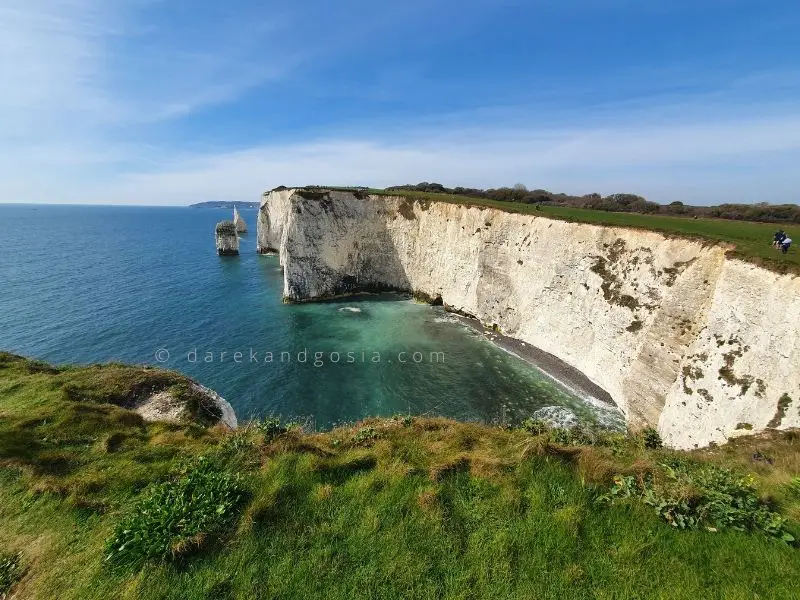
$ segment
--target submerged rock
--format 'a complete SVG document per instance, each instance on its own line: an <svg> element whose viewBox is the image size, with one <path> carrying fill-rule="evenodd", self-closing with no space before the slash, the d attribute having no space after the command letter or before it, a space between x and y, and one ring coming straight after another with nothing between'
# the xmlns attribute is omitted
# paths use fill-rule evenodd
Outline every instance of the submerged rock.
<svg viewBox="0 0 800 600"><path fill-rule="evenodd" d="M560 406L549 406L536 410L531 416L532 419L545 422L549 426L555 428L570 429L579 425L579 420L576 414L570 409Z"/></svg>
<svg viewBox="0 0 800 600"><path fill-rule="evenodd" d="M234 256L239 254L239 241L236 226L233 221L222 221L216 224L215 230L216 246L218 254L222 256Z"/></svg>

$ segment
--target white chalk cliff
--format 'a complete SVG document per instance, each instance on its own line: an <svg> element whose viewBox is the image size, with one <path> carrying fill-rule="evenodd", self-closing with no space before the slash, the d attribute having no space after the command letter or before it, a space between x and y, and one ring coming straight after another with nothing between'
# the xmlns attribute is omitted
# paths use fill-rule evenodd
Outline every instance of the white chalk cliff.
<svg viewBox="0 0 800 600"><path fill-rule="evenodd" d="M639 230L573 223L476 207L340 191L325 193L286 189L264 195L258 218L258 247L260 252L277 251L284 270L284 296L291 301L312 300L360 291L389 288L419 293L498 328L505 334L531 344L564 360L611 394L632 427L656 426L671 447L690 448L769 428L800 428L800 277L781 275L726 255L727 247Z"/></svg>
<svg viewBox="0 0 800 600"><path fill-rule="evenodd" d="M247 230L247 225L245 221L241 216L236 207L234 205L233 221L236 227L237 233L247 233L248 229Z"/></svg>

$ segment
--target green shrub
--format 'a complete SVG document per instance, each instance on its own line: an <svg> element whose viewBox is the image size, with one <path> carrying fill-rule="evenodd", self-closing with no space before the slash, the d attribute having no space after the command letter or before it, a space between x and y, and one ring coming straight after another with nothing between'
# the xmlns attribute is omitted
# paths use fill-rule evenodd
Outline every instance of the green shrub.
<svg viewBox="0 0 800 600"><path fill-rule="evenodd" d="M202 547L209 536L220 532L235 516L244 496L244 490L239 476L230 474L213 465L211 461L201 457L183 467L175 480L150 486L143 492L127 517L117 526L113 535L107 543L107 561L113 565L134 571L139 569L149 560L164 560L181 556Z"/></svg>
<svg viewBox="0 0 800 600"><path fill-rule="evenodd" d="M645 448L650 449L659 449L663 447L663 441L658 431L655 428L649 427L644 429L641 433L642 440Z"/></svg>
<svg viewBox="0 0 800 600"><path fill-rule="evenodd" d="M21 564L21 554L12 554L0 553L0 600L5 600L12 586L20 580L23 574L23 570Z"/></svg>
<svg viewBox="0 0 800 600"><path fill-rule="evenodd" d="M224 438L219 447L220 451L222 455L234 455L248 453L252 451L254 443L246 430L237 430Z"/></svg>
<svg viewBox="0 0 800 600"><path fill-rule="evenodd" d="M676 460L660 464L657 472L651 473L638 480L632 476L617 475L609 492L598 497L599 502L612 502L625 499L635 499L653 507L658 515L673 527L680 529L704 529L711 531L726 529L751 532L760 532L792 543L795 539L786 528L786 519L774 512L760 500L752 475L743 476L728 469Z"/></svg>
<svg viewBox="0 0 800 600"><path fill-rule="evenodd" d="M521 426L523 430L531 434L535 435L539 435L545 433L549 431L549 427L547 423L540 419L529 418L522 422Z"/></svg>
<svg viewBox="0 0 800 600"><path fill-rule="evenodd" d="M254 424L257 429L264 434L265 438L269 441L286 432L287 428L282 425L279 417L272 416L259 421L255 421Z"/></svg>
<svg viewBox="0 0 800 600"><path fill-rule="evenodd" d="M551 442L562 445L578 445L571 429L563 428L555 428L549 431L549 438Z"/></svg>
<svg viewBox="0 0 800 600"><path fill-rule="evenodd" d="M362 444L366 444L375 440L379 437L377 430L373 427L362 427L355 433L352 439L352 442L357 445Z"/></svg>
<svg viewBox="0 0 800 600"><path fill-rule="evenodd" d="M302 431L304 427L303 423L295 421L290 421L282 424L280 417L272 416L259 421L254 421L253 424L257 430L264 434L266 441L271 441L279 436L291 431Z"/></svg>
<svg viewBox="0 0 800 600"><path fill-rule="evenodd" d="M409 415L396 414L392 418L393 421L397 421L401 423L405 427L410 427L413 423L413 417Z"/></svg>
<svg viewBox="0 0 800 600"><path fill-rule="evenodd" d="M549 430L548 437L551 443L567 446L593 446L602 445L605 438L601 433L587 426L579 426L570 428L554 428Z"/></svg>

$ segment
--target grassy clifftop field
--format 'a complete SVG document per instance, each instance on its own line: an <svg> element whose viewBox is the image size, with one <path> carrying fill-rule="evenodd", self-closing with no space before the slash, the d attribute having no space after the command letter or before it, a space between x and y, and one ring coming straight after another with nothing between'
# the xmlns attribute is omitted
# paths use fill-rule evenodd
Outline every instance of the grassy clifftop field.
<svg viewBox="0 0 800 600"><path fill-rule="evenodd" d="M419 199L493 208L505 211L592 224L647 229L680 236L705 239L732 244L736 247L729 253L733 256L759 264L776 271L800 273L800 255L795 244L786 255L771 246L774 234L779 229L786 229L794 239L800 241L800 226L709 218L699 218L619 212L557 206L498 201L457 195L401 190L370 190L370 193L405 196Z"/></svg>
<svg viewBox="0 0 800 600"><path fill-rule="evenodd" d="M249 424L235 431L195 420L190 410L182 424L148 423L129 408L143 392L177 385L174 373L124 366L57 368L0 352L0 594L18 598L561 598L796 598L800 553L796 540L800 518L800 436L792 432L774 432L705 451L680 453L662 449L654 431L630 437L583 430L552 430L533 420L512 428L397 416L314 434L274 419Z"/></svg>

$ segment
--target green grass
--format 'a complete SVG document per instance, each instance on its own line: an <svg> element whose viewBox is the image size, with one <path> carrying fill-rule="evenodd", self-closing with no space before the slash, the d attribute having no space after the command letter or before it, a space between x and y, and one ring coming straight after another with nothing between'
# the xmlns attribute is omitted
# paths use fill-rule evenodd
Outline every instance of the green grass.
<svg viewBox="0 0 800 600"><path fill-rule="evenodd" d="M785 256L770 245L776 230L787 226L771 223L761 223L720 219L711 219L629 213L619 213L586 209L495 201L454 195L408 191L369 190L372 194L403 196L425 200L494 208L505 211L583 223L645 229L683 237L704 239L732 244L736 247L729 254L780 272L800 272L800 254L795 243ZM800 239L800 226L794 234L793 239ZM790 235L793 227L788 226Z"/></svg>
<svg viewBox="0 0 800 600"><path fill-rule="evenodd" d="M690 454L649 447L644 437L515 430L429 418L375 419L323 433L307 433L269 421L228 433L220 427L144 423L133 413L94 394L88 400L71 398L63 389L107 390L110 398L126 397L121 380L100 368L55 370L0 354L0 557L18 556L25 573L12 590L16 598L102 599L305 598L721 598L795 598L800 549L760 532L676 530L649 505L631 498L602 503L619 475L643 482L663 471L658 465L679 459L692 473L749 472L758 506L779 512L796 534L800 510L800 435L777 432ZM133 560L105 560L121 537L153 544ZM125 375L134 388L140 378ZM694 478L715 489L716 483Z"/></svg>
<svg viewBox="0 0 800 600"><path fill-rule="evenodd" d="M23 571L20 561L20 554L0 554L0 599L4 600L11 589L22 577Z"/></svg>

